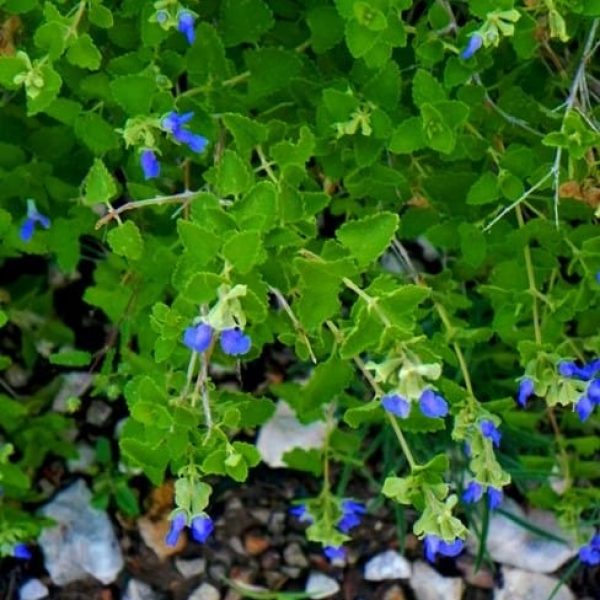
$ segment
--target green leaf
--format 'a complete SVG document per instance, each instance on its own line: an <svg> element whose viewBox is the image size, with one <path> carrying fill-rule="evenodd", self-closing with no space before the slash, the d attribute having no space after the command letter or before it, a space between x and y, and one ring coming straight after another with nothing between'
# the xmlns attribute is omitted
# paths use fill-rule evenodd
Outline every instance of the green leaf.
<svg viewBox="0 0 600 600"><path fill-rule="evenodd" d="M216 258L221 246L222 240L210 230L196 223L181 219L177 221L177 230L180 238L189 256L193 258L195 264L202 267L207 265Z"/></svg>
<svg viewBox="0 0 600 600"><path fill-rule="evenodd" d="M111 28L114 23L112 12L109 9L98 2L93 2L88 11L88 17L91 23L99 27L107 29Z"/></svg>
<svg viewBox="0 0 600 600"><path fill-rule="evenodd" d="M107 202L114 198L117 194L118 190L115 181L109 172L101 159L95 159L93 164L88 173L84 181L84 195L83 200L86 205L90 205Z"/></svg>
<svg viewBox="0 0 600 600"><path fill-rule="evenodd" d="M272 182L262 181L253 186L245 195L232 206L231 212L235 217L238 225L240 229L254 229L264 231L269 230L276 222L278 211L277 189Z"/></svg>
<svg viewBox="0 0 600 600"><path fill-rule="evenodd" d="M475 268L479 267L485 259L486 253L486 238L481 229L469 223L461 223L458 229L460 237L460 245L464 260L471 266Z"/></svg>
<svg viewBox="0 0 600 600"><path fill-rule="evenodd" d="M126 516L131 517L139 516L140 512L140 508L137 495L135 493L129 486L125 480L121 480L116 483L114 493L117 506Z"/></svg>
<svg viewBox="0 0 600 600"><path fill-rule="evenodd" d="M440 111L431 104L425 102L421 107L424 135L430 148L449 155L454 149L456 144L456 136Z"/></svg>
<svg viewBox="0 0 600 600"><path fill-rule="evenodd" d="M424 103L434 103L446 100L446 93L440 82L436 79L426 70L418 69L413 79L412 93L413 101L417 107L421 107Z"/></svg>
<svg viewBox="0 0 600 600"><path fill-rule="evenodd" d="M110 230L107 237L108 242L112 250L118 255L123 256L131 260L138 260L142 257L144 246L142 237L138 227L132 220L128 220L121 225Z"/></svg>
<svg viewBox="0 0 600 600"><path fill-rule="evenodd" d="M215 185L217 193L221 196L225 196L241 194L249 189L253 182L253 175L247 163L241 159L239 155L230 149L224 151L219 163L206 174L206 179Z"/></svg>
<svg viewBox="0 0 600 600"><path fill-rule="evenodd" d="M102 56L100 52L89 34L85 33L79 35L73 44L69 48L66 55L69 62L74 65L83 68L91 70L96 70L101 66Z"/></svg>
<svg viewBox="0 0 600 600"><path fill-rule="evenodd" d="M425 147L427 144L423 130L423 123L421 117L410 117L401 123L393 132L389 144L390 151L399 154L410 154Z"/></svg>
<svg viewBox="0 0 600 600"><path fill-rule="evenodd" d="M0 328L4 327L9 320L9 318L5 311L4 311L0 309Z"/></svg>
<svg viewBox="0 0 600 600"><path fill-rule="evenodd" d="M271 10L263 0L222 0L221 5L221 25L223 33L223 39L226 46L235 46L244 42L253 44L257 42L263 34L270 30L275 24Z"/></svg>
<svg viewBox="0 0 600 600"><path fill-rule="evenodd" d="M88 147L94 153L100 155L115 149L119 147L119 138L111 125L97 113L83 113L75 121L74 130L76 134Z"/></svg>
<svg viewBox="0 0 600 600"><path fill-rule="evenodd" d="M344 39L344 23L333 6L315 6L308 11L307 16L307 23L311 33L310 44L315 53L322 54L335 46Z"/></svg>
<svg viewBox="0 0 600 600"><path fill-rule="evenodd" d="M244 52L244 56L247 67L250 72L249 87L249 93L251 97L257 99L271 94L285 87L301 72L301 62L296 53L290 51L269 47Z"/></svg>
<svg viewBox="0 0 600 600"><path fill-rule="evenodd" d="M374 31L360 24L358 21L353 20L346 23L345 36L347 47L354 58L360 58L365 56L375 45L381 37L380 31Z"/></svg>
<svg viewBox="0 0 600 600"><path fill-rule="evenodd" d="M4 56L0 56L0 85L5 88L10 89L14 89L18 88L20 84L15 83L14 80L16 76L24 72L27 68L27 63L20 57Z"/></svg>
<svg viewBox="0 0 600 600"><path fill-rule="evenodd" d="M243 274L248 272L253 266L266 258L261 244L262 240L259 232L255 230L249 230L234 234L228 238L223 247L223 255L239 273Z"/></svg>
<svg viewBox="0 0 600 600"><path fill-rule="evenodd" d="M197 85L201 85L205 84L209 81L221 81L225 79L230 75L231 69L226 58L224 45L214 27L205 22L200 22L196 28L196 39L194 43L188 51L186 59L187 69L191 83Z"/></svg>
<svg viewBox="0 0 600 600"><path fill-rule="evenodd" d="M62 80L58 73L53 68L50 64L46 64L39 69L40 76L43 82L43 87L38 92L36 89L34 94L28 90L27 95L27 101L28 115L31 116L43 111L55 100L62 86Z"/></svg>
<svg viewBox="0 0 600 600"><path fill-rule="evenodd" d="M356 428L360 425L366 423L372 423L382 420L383 414L381 406L379 401L374 400L359 406L349 408L344 414L344 421L353 428Z"/></svg>
<svg viewBox="0 0 600 600"><path fill-rule="evenodd" d="M237 150L244 159L249 159L253 148L263 142L267 139L268 131L267 126L257 121L236 113L227 113L222 116L223 123L228 130L232 133L235 141Z"/></svg>
<svg viewBox="0 0 600 600"><path fill-rule="evenodd" d="M336 237L346 247L361 266L365 266L378 258L389 245L394 236L400 220L397 215L385 212L380 213L359 220L346 222L336 231Z"/></svg>
<svg viewBox="0 0 600 600"><path fill-rule="evenodd" d="M206 272L195 273L189 280L183 292L184 297L195 304L201 305L209 302L216 298L218 287L223 283L223 279L214 273Z"/></svg>
<svg viewBox="0 0 600 600"><path fill-rule="evenodd" d="M49 356L49 362L52 364L61 366L80 367L87 366L90 364L92 357L89 352L77 350L72 350L68 351L63 351L58 353L54 353Z"/></svg>
<svg viewBox="0 0 600 600"><path fill-rule="evenodd" d="M309 449L295 448L288 451L282 457L283 462L290 468L311 473L317 477L320 477L322 473L323 463L320 450L314 449Z"/></svg>
<svg viewBox="0 0 600 600"><path fill-rule="evenodd" d="M361 1L355 1L353 7L354 16L360 25L361 25L372 31L382 31L387 28L388 24L386 16L377 8L370 3Z"/></svg>
<svg viewBox="0 0 600 600"><path fill-rule="evenodd" d="M130 115L149 114L156 88L156 82L151 78L144 75L126 75L115 79L110 84L110 89L114 98L119 105Z"/></svg>
<svg viewBox="0 0 600 600"><path fill-rule="evenodd" d="M479 178L470 188L466 200L467 204L476 205L488 204L496 201L499 197L499 193L497 177L492 172L484 172Z"/></svg>

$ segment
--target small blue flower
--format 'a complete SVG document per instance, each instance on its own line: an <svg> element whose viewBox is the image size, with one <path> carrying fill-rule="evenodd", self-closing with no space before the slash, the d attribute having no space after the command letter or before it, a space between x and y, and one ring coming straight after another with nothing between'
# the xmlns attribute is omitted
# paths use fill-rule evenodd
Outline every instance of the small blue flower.
<svg viewBox="0 0 600 600"><path fill-rule="evenodd" d="M169 531L165 537L165 541L166 545L174 547L178 542L181 534L185 527L187 522L186 515L182 513L178 513L172 518Z"/></svg>
<svg viewBox="0 0 600 600"><path fill-rule="evenodd" d="M575 411L576 411L581 422L585 422L589 417L592 413L594 409L594 404L587 395L582 395L578 401L575 406Z"/></svg>
<svg viewBox="0 0 600 600"><path fill-rule="evenodd" d="M26 544L20 543L14 546L12 553L13 557L24 560L28 560L32 558L32 554Z"/></svg>
<svg viewBox="0 0 600 600"><path fill-rule="evenodd" d="M469 503L474 503L478 502L481 498L483 494L483 487L479 483L475 481L471 481L463 493L462 496L463 501Z"/></svg>
<svg viewBox="0 0 600 600"><path fill-rule="evenodd" d="M182 127L193 118L193 112L184 113L180 115L175 112L170 112L161 121L162 127L168 132L172 134L177 142L187 145L192 152L202 153L208 144L208 139L201 135L193 133Z"/></svg>
<svg viewBox="0 0 600 600"><path fill-rule="evenodd" d="M503 500L503 491L492 487L489 487L487 491L488 499L488 505L491 511L500 506Z"/></svg>
<svg viewBox="0 0 600 600"><path fill-rule="evenodd" d="M424 545L425 555L428 561L433 563L436 559L436 555L440 554L444 556L453 557L458 555L464 549L464 541L459 538L457 538L451 542L447 542L434 535L427 535L424 540Z"/></svg>
<svg viewBox="0 0 600 600"><path fill-rule="evenodd" d="M158 12L157 10L155 17L157 22L161 24L165 23L168 19L169 17L169 13L165 10L159 10Z"/></svg>
<svg viewBox="0 0 600 600"><path fill-rule="evenodd" d="M517 401L520 406L524 408L528 399L534 394L534 385L533 381L529 378L525 378L520 382L519 387Z"/></svg>
<svg viewBox="0 0 600 600"><path fill-rule="evenodd" d="M183 338L183 342L187 347L196 352L203 352L208 349L211 343L213 332L213 330L211 326L205 323L200 323L199 325L186 328Z"/></svg>
<svg viewBox="0 0 600 600"><path fill-rule="evenodd" d="M598 371L600 371L600 359L595 359L589 363L580 367L573 361L561 361L558 365L558 373L564 377L574 378L586 381L588 381L593 378Z"/></svg>
<svg viewBox="0 0 600 600"><path fill-rule="evenodd" d="M579 551L579 560L583 563L590 566L595 566L600 564L600 534L595 534L589 544L582 547Z"/></svg>
<svg viewBox="0 0 600 600"><path fill-rule="evenodd" d="M471 35L464 50L461 52L460 56L464 61L470 58L483 46L483 37L477 32Z"/></svg>
<svg viewBox="0 0 600 600"><path fill-rule="evenodd" d="M195 21L195 16L191 13L187 11L181 11L178 16L178 30L184 34L189 44L193 44L195 37L194 25Z"/></svg>
<svg viewBox="0 0 600 600"><path fill-rule="evenodd" d="M144 177L146 180L158 177L160 173L160 164L154 151L150 149L144 149L140 156L140 164L142 169L144 173Z"/></svg>
<svg viewBox="0 0 600 600"><path fill-rule="evenodd" d="M323 550L324 554L330 561L339 560L344 560L346 556L346 552L343 546L336 547L332 546L326 546Z"/></svg>
<svg viewBox="0 0 600 600"><path fill-rule="evenodd" d="M444 417L448 414L448 405L443 397L433 392L434 391L429 389L422 392L419 402L421 411L424 415L431 418Z"/></svg>
<svg viewBox="0 0 600 600"><path fill-rule="evenodd" d="M192 519L191 526L192 536L194 540L200 543L205 543L205 542L212 532L214 528L214 524L211 518L205 514L200 516L197 516Z"/></svg>
<svg viewBox="0 0 600 600"><path fill-rule="evenodd" d="M342 502L342 509L343 513L338 525L338 529L344 533L348 533L353 528L360 524L361 516L366 513L366 508L362 503L347 499Z"/></svg>
<svg viewBox="0 0 600 600"><path fill-rule="evenodd" d="M220 342L222 350L228 355L233 356L243 355L249 352L251 345L251 338L243 333L239 328L234 328L232 329L228 329L221 332Z"/></svg>
<svg viewBox="0 0 600 600"><path fill-rule="evenodd" d="M595 379L588 385L586 393L588 398L592 403L596 405L600 404L600 379Z"/></svg>
<svg viewBox="0 0 600 600"><path fill-rule="evenodd" d="M193 118L194 114L193 112L189 112L181 114L174 112L170 112L162 119L161 123L163 128L168 132L174 134L176 131L181 130L182 127Z"/></svg>
<svg viewBox="0 0 600 600"><path fill-rule="evenodd" d="M202 153L206 148L208 144L208 139L203 136L199 134L195 134L187 130L181 129L175 136L178 141L187 145L191 151L198 153Z"/></svg>
<svg viewBox="0 0 600 600"><path fill-rule="evenodd" d="M409 402L398 394L387 394L382 399L382 405L385 410L401 418L407 418L410 412L411 406Z"/></svg>
<svg viewBox="0 0 600 600"><path fill-rule="evenodd" d="M312 517L311 517L305 504L301 504L294 506L289 509L289 513L295 517L299 520L303 522L312 523L313 521Z"/></svg>
<svg viewBox="0 0 600 600"><path fill-rule="evenodd" d="M499 447L501 439L501 434L498 429L492 421L487 419L480 422L480 430L483 436L490 439L495 447Z"/></svg>
<svg viewBox="0 0 600 600"><path fill-rule="evenodd" d="M26 243L30 241L33 236L36 223L39 223L43 228L48 229L50 228L51 222L49 218L39 212L37 209L34 201L30 199L27 202L27 216L20 230L20 237L22 241Z"/></svg>

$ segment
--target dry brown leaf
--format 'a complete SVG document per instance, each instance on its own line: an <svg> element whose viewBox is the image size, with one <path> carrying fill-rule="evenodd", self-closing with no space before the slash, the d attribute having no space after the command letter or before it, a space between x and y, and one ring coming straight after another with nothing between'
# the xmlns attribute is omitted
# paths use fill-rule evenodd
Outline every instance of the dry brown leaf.
<svg viewBox="0 0 600 600"><path fill-rule="evenodd" d="M17 15L12 15L5 20L0 27L0 56L13 56L15 52L14 38L20 30L22 26L21 20Z"/></svg>

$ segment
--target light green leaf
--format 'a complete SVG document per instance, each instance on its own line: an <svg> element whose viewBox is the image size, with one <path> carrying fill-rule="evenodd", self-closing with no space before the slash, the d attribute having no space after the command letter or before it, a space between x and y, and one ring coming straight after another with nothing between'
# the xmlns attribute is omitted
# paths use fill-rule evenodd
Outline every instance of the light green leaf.
<svg viewBox="0 0 600 600"><path fill-rule="evenodd" d="M114 252L131 260L138 260L142 257L144 245L142 237L138 227L132 220L128 220L121 225L110 230L107 237L109 245Z"/></svg>
<svg viewBox="0 0 600 600"><path fill-rule="evenodd" d="M223 33L223 39L226 46L235 46L244 42L249 43L256 43L262 35L271 29L275 23L271 9L263 0L222 0L221 5L221 26Z"/></svg>
<svg viewBox="0 0 600 600"><path fill-rule="evenodd" d="M85 33L79 35L73 44L69 48L66 55L69 62L74 65L83 68L91 70L96 70L101 66L102 56L100 52L89 34Z"/></svg>
<svg viewBox="0 0 600 600"><path fill-rule="evenodd" d="M93 164L84 181L84 195L83 200L85 204L90 205L107 202L116 196L118 192L115 180L109 172L101 159L95 159Z"/></svg>
<svg viewBox="0 0 600 600"><path fill-rule="evenodd" d="M83 367L89 365L92 357L89 352L77 350L69 350L51 354L49 357L49 362L55 365L75 367Z"/></svg>

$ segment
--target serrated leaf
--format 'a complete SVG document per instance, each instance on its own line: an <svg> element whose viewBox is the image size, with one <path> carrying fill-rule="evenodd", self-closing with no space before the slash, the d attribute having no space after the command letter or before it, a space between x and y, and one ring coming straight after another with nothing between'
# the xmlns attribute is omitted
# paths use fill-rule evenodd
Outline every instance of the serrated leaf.
<svg viewBox="0 0 600 600"><path fill-rule="evenodd" d="M344 414L344 420L350 427L355 428L362 424L380 421L383 417L383 411L379 401L371 401L360 406L349 408Z"/></svg>
<svg viewBox="0 0 600 600"><path fill-rule="evenodd" d="M37 92L32 96L28 90L27 101L28 115L31 116L43 111L46 108L55 100L62 86L62 80L58 73L53 68L50 64L46 64L39 69L40 76L43 81L43 88Z"/></svg>
<svg viewBox="0 0 600 600"><path fill-rule="evenodd" d="M497 178L492 172L484 172L479 178L470 188L466 200L466 204L477 205L488 204L496 201L499 197L499 191Z"/></svg>
<svg viewBox="0 0 600 600"><path fill-rule="evenodd" d="M331 6L315 6L308 11L307 16L307 23L311 33L310 44L315 53L320 54L324 53L338 44L344 37L344 22L339 16L335 8Z"/></svg>
<svg viewBox="0 0 600 600"><path fill-rule="evenodd" d="M271 9L263 0L223 0L221 4L221 16L220 20L225 46L234 46L244 42L249 43L256 43L262 35L271 29L275 23Z"/></svg>
<svg viewBox="0 0 600 600"><path fill-rule="evenodd" d="M181 219L177 221L177 228L179 236L186 250L198 266L204 267L217 257L222 242L220 238L207 228L203 227L196 223Z"/></svg>
<svg viewBox="0 0 600 600"><path fill-rule="evenodd" d="M253 175L248 165L238 154L231 150L225 150L218 164L209 171L206 175L207 180L216 186L217 193L221 196L225 196L241 194L249 189L253 182Z"/></svg>
<svg viewBox="0 0 600 600"><path fill-rule="evenodd" d="M91 70L96 70L101 66L102 56L90 35L86 33L79 35L67 51L67 58L70 63L79 67Z"/></svg>
<svg viewBox="0 0 600 600"><path fill-rule="evenodd" d="M108 242L112 250L117 254L125 257L131 260L138 260L142 257L144 246L144 242L138 227L132 220L128 220L121 225L110 230L107 237Z"/></svg>
<svg viewBox="0 0 600 600"><path fill-rule="evenodd" d="M80 116L75 120L74 129L77 136L96 154L100 155L119 147L119 138L111 125L97 113L80 113Z"/></svg>
<svg viewBox="0 0 600 600"><path fill-rule="evenodd" d="M110 89L115 100L129 115L149 114L156 87L155 81L150 77L143 75L126 75L115 79L110 84Z"/></svg>
<svg viewBox="0 0 600 600"><path fill-rule="evenodd" d="M88 173L84 181L84 195L83 200L85 204L90 205L107 202L114 198L117 194L117 187L114 179L109 172L101 159L95 159L93 164Z"/></svg>
<svg viewBox="0 0 600 600"><path fill-rule="evenodd" d="M289 468L297 470L311 473L317 477L321 476L322 472L322 461L321 452L316 449L309 449L295 448L288 451L283 455L282 460Z"/></svg>
<svg viewBox="0 0 600 600"><path fill-rule="evenodd" d="M417 107L421 107L425 103L434 103L446 100L446 93L441 83L436 79L426 70L418 69L413 79L412 92L413 101Z"/></svg>
<svg viewBox="0 0 600 600"><path fill-rule="evenodd" d="M382 212L375 215L369 216L359 220L346 222L336 231L336 238L346 247L361 266L365 266L377 259L389 245L399 224L399 219L397 215L390 213Z"/></svg>
<svg viewBox="0 0 600 600"><path fill-rule="evenodd" d="M223 255L239 273L243 274L248 272L257 263L264 259L264 251L262 250L261 237L259 232L255 230L250 230L237 233L229 237L223 246Z"/></svg>
<svg viewBox="0 0 600 600"><path fill-rule="evenodd" d="M425 147L427 145L423 130L423 123L421 117L410 117L397 126L392 135L389 144L390 151L399 154L410 154Z"/></svg>

